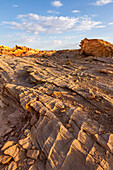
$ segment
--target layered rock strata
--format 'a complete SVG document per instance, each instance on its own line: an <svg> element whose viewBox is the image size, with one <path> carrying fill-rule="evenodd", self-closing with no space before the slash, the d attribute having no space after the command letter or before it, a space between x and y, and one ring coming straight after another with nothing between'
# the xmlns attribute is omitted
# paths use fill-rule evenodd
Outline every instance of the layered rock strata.
<svg viewBox="0 0 113 170"><path fill-rule="evenodd" d="M0 58L0 84L1 88L0 93L0 170L13 170L17 169L28 170L75 170L113 170L113 58L96 58L92 56L86 57L80 54L79 50L66 51L59 51L48 57L41 56L37 58L33 56L25 57L14 57L6 55L2 55Z"/></svg>

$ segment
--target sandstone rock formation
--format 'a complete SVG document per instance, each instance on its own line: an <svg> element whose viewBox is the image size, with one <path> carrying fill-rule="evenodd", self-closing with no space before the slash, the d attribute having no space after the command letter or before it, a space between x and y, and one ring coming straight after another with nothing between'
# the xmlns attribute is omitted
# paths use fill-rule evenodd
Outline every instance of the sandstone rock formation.
<svg viewBox="0 0 113 170"><path fill-rule="evenodd" d="M7 170L55 170L112 170L113 168L113 58L105 57L107 58L100 58L91 56L87 57L83 57L80 53L80 50L67 50L63 51L58 51L49 57L42 55L38 56L16 57L3 54L0 58L0 170ZM67 65L67 60L70 61Z"/></svg>
<svg viewBox="0 0 113 170"><path fill-rule="evenodd" d="M103 57L113 57L113 45L106 41L97 39L89 39L85 38L85 39L81 41L80 48L81 46L81 52L86 55L88 56Z"/></svg>
<svg viewBox="0 0 113 170"><path fill-rule="evenodd" d="M34 49L34 50L31 48L26 47L24 46L20 46L16 45L16 46L12 48L8 48L10 47L0 45L0 55L7 55L19 57L20 55L21 57L35 55L36 56L40 56L40 54L43 55L41 54L48 56L49 54L49 56L56 52L57 51L50 50L52 51L39 51L38 49Z"/></svg>

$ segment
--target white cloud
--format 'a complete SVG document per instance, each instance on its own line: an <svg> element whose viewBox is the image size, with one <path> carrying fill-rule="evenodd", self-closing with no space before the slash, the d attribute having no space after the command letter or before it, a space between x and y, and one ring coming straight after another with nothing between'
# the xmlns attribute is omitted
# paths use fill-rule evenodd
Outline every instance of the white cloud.
<svg viewBox="0 0 113 170"><path fill-rule="evenodd" d="M6 34L1 36L1 34L0 37L1 37L0 42L2 44L10 47L14 47L17 43L17 45L26 46L33 48L38 48L38 47L40 44L40 37L37 35L30 35L29 33L25 33L19 32L16 31L16 32ZM2 42L3 40L3 44Z"/></svg>
<svg viewBox="0 0 113 170"><path fill-rule="evenodd" d="M17 19L26 18L26 17L30 19L31 20L38 20L39 19L39 15L31 13L30 13L26 15L19 15L18 14Z"/></svg>
<svg viewBox="0 0 113 170"><path fill-rule="evenodd" d="M18 33L9 34L8 33L7 38L11 39L11 41L17 44L26 44L35 43L40 40L39 36L35 35L30 35L26 33L22 33L16 32Z"/></svg>
<svg viewBox="0 0 113 170"><path fill-rule="evenodd" d="M20 20L17 22L5 22L4 20L3 24L7 24L10 25L10 28L18 30L22 30L29 33L38 34L43 33L56 34L63 33L69 31L79 31L90 30L93 28L95 28L104 27L100 21L95 21L93 20L89 17L88 16L82 17L78 18L80 17L67 17L59 16L61 17L53 16L48 16L50 17L44 16L38 16L40 15L29 13L31 14L23 15L19 15L16 17Z"/></svg>
<svg viewBox="0 0 113 170"><path fill-rule="evenodd" d="M100 25L96 26L95 28L105 28L107 26L103 25L98 26Z"/></svg>
<svg viewBox="0 0 113 170"><path fill-rule="evenodd" d="M11 6L15 7L19 7L19 5L15 5L17 4Z"/></svg>
<svg viewBox="0 0 113 170"><path fill-rule="evenodd" d="M80 41L78 42L74 41L76 40L72 41L67 40L63 39L65 40L60 39L62 40L57 39L53 40L49 39L50 40L43 41L43 46L41 45L36 47L39 49L41 48L45 49L50 50L54 49L52 50L57 49L55 50L64 49L72 49L79 48L79 45Z"/></svg>
<svg viewBox="0 0 113 170"><path fill-rule="evenodd" d="M17 43L15 44L20 44L18 43L23 44L21 43L26 44L30 44L31 42L31 44L35 43L40 40L40 38L36 36L32 36L25 34L20 34L20 37L18 34L18 37L14 38L13 42Z"/></svg>
<svg viewBox="0 0 113 170"><path fill-rule="evenodd" d="M89 18L84 18L83 20L82 18L79 25L77 25L76 30L80 31L85 30L91 30L92 28L96 28L103 27L103 25L101 25L102 23L98 21L93 21Z"/></svg>
<svg viewBox="0 0 113 170"><path fill-rule="evenodd" d="M107 24L109 25L113 25L113 22L109 23Z"/></svg>
<svg viewBox="0 0 113 170"><path fill-rule="evenodd" d="M52 6L59 7L63 6L63 5L60 1L56 0L51 2Z"/></svg>
<svg viewBox="0 0 113 170"><path fill-rule="evenodd" d="M80 13L80 11L78 10L73 10L72 13Z"/></svg>
<svg viewBox="0 0 113 170"><path fill-rule="evenodd" d="M99 0L94 3L92 4L97 6L101 6L111 3L113 3L113 0Z"/></svg>
<svg viewBox="0 0 113 170"><path fill-rule="evenodd" d="M47 13L54 14L59 14L59 12L51 10L48 10Z"/></svg>
<svg viewBox="0 0 113 170"><path fill-rule="evenodd" d="M56 47L56 45L61 45L62 43L62 41L60 40L54 40L53 43Z"/></svg>
<svg viewBox="0 0 113 170"><path fill-rule="evenodd" d="M91 14L91 18L92 16L93 18L99 16L96 14Z"/></svg>

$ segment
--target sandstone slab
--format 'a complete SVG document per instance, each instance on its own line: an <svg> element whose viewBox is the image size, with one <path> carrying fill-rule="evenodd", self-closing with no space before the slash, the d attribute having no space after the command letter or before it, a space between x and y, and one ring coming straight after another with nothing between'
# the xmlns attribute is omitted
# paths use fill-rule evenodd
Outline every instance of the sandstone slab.
<svg viewBox="0 0 113 170"><path fill-rule="evenodd" d="M13 160L8 167L8 170L16 170L17 169L17 165Z"/></svg>
<svg viewBox="0 0 113 170"><path fill-rule="evenodd" d="M37 160L37 159L39 155L39 150L28 150L26 156L33 159Z"/></svg>
<svg viewBox="0 0 113 170"><path fill-rule="evenodd" d="M1 155L0 158L0 163L5 164L9 163L11 161L12 157L11 156Z"/></svg>

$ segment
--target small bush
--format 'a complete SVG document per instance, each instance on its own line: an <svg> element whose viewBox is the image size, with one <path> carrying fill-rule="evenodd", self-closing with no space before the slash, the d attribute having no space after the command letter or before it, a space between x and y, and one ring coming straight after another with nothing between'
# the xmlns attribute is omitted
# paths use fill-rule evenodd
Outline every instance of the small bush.
<svg viewBox="0 0 113 170"><path fill-rule="evenodd" d="M69 58L66 62L66 65L71 65L72 63Z"/></svg>
<svg viewBox="0 0 113 170"><path fill-rule="evenodd" d="M42 56L43 57L45 57L44 53Z"/></svg>

